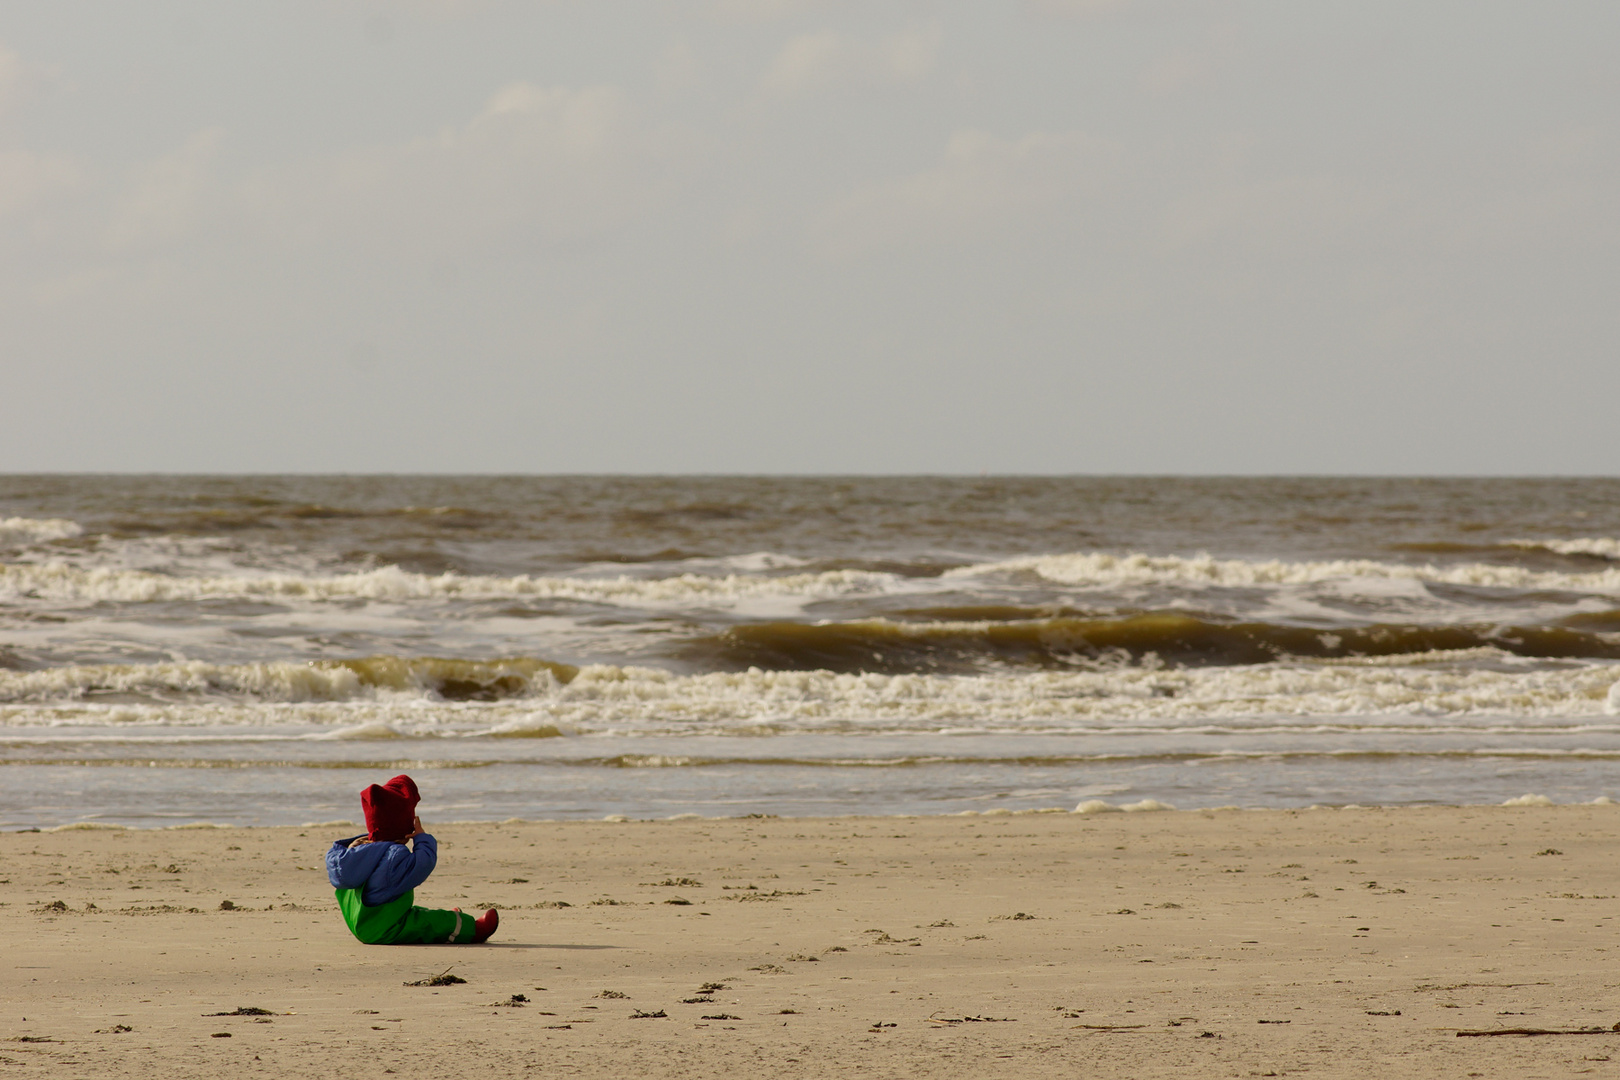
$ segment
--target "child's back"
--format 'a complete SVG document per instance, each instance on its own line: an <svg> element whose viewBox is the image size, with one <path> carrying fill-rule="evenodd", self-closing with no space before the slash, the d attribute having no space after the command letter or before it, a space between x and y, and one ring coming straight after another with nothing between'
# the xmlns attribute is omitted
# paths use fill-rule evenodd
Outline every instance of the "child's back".
<svg viewBox="0 0 1620 1080"><path fill-rule="evenodd" d="M346 922L357 939L368 944L476 943L487 939L497 926L498 914L493 908L476 920L463 915L459 908L447 911L415 907L413 889L427 880L437 864L436 838L425 832L414 811L420 799L415 782L401 774L384 785L372 785L361 793L368 834L335 841L326 856L329 879Z"/></svg>
<svg viewBox="0 0 1620 1080"><path fill-rule="evenodd" d="M412 839L412 846L396 841L369 841L365 835L335 841L326 857L329 880L334 889L359 889L362 904L377 907L396 899L425 882L436 866L437 850L435 837L423 832Z"/></svg>

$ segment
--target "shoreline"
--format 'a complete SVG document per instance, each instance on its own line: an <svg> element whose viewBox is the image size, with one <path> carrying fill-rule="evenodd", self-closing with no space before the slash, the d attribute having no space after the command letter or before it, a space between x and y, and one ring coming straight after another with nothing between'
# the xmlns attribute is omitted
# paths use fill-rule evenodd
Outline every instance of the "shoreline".
<svg viewBox="0 0 1620 1080"><path fill-rule="evenodd" d="M0 1057L18 1076L134 1073L206 1078L334 1073L361 1057L405 1075L440 1074L446 1061L482 1076L723 1076L746 1070L789 1076L1144 1076L1308 1074L1319 1076L1527 1075L1575 1071L1620 1053L1620 1031L1563 1038L1457 1038L1458 1030L1610 1028L1620 1017L1610 955L1620 906L1620 815L1609 804L1361 808L1356 812L1214 810L883 817L690 819L426 824L440 838L440 864L417 903L502 908L502 928L487 946L363 947L346 933L320 865L340 826L95 828L0 833L0 911L11 943L0 973ZM450 969L467 983L433 988L403 985Z"/></svg>
<svg viewBox="0 0 1620 1080"><path fill-rule="evenodd" d="M916 820L960 818L1018 818L1053 815L1086 816L1121 814L1278 813L1314 813L1324 811L1467 810L1525 807L1599 807L1620 805L1620 801L1604 796L1581 802L1559 803L1541 794L1528 793L1496 803L1459 804L1439 803L1407 804L1353 803L1282 807L1228 805L1180 808L1150 798L1133 803L1113 804L1097 799L1085 800L1072 809L1061 807L944 811L934 814L902 813L888 814L854 813L834 815L805 815L764 813L712 816L689 812L654 816L611 814L599 817L464 819L444 821L442 827L610 824L629 824L692 821L713 823L764 820L798 821L895 820ZM145 831L158 832L228 830L300 829L362 827L357 820L335 820L274 825L238 824L198 821L164 825L138 825L112 821L83 820L48 826L0 826L0 833L53 833L83 831Z"/></svg>
<svg viewBox="0 0 1620 1080"><path fill-rule="evenodd" d="M568 746L543 739L546 757L504 763L464 757L474 747L396 747L352 761L261 761L235 744L184 749L188 761L143 756L140 745L102 748L121 760L1 761L0 829L58 826L84 820L143 826L195 823L280 826L353 817L355 790L400 771L427 774L444 818L460 820L597 820L613 815L665 819L688 811L717 817L769 812L794 816L932 814L993 810L1070 809L1090 799L1128 805L1153 800L1179 807L1243 806L1298 810L1313 805L1493 805L1532 792L1564 805L1620 796L1615 784L1620 728L1596 733L1521 738L1460 736L1377 738L1371 746L1319 745L1314 738L1282 740L1208 736L1208 741L1229 743L1220 756L1176 755L1176 737L1164 733L1137 747L1072 738L979 739L948 735L909 740L831 735L817 741L791 737L715 740L580 740ZM1109 754L1074 760L1065 752L1087 748ZM527 754L534 748L503 745L502 753ZM333 744L309 742L323 755Z"/></svg>

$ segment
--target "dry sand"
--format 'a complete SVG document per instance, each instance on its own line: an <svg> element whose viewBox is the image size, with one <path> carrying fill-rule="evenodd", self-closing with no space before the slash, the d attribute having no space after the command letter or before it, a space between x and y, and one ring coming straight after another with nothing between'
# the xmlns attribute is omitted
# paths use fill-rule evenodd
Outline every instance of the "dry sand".
<svg viewBox="0 0 1620 1080"><path fill-rule="evenodd" d="M43 832L1 835L0 1075L9 1076L684 1076L1370 1076L1527 1077L1620 1072L1620 1034L1458 1038L1457 1029L1610 1027L1620 1020L1620 979L1613 968L1620 806L1447 809L1172 812L1130 814L489 824L440 826L441 868L417 894L419 903L503 908L500 934L484 947L362 947L347 934L324 878L323 852L341 828ZM402 985L449 969L466 983L435 988ZM216 1016L245 1006L273 1015Z"/></svg>

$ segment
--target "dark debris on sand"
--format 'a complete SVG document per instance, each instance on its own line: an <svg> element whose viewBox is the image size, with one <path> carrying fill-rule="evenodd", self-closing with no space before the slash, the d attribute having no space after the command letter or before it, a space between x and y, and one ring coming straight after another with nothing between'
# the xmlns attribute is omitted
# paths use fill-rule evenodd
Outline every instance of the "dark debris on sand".
<svg viewBox="0 0 1620 1080"><path fill-rule="evenodd" d="M448 967L444 972L426 979L406 982L402 985L409 986L419 986L432 987L464 984L468 981L463 978L449 973Z"/></svg>
<svg viewBox="0 0 1620 1080"><path fill-rule="evenodd" d="M258 1007L239 1006L235 1010L202 1015L209 1016L273 1016L277 1014L270 1010Z"/></svg>

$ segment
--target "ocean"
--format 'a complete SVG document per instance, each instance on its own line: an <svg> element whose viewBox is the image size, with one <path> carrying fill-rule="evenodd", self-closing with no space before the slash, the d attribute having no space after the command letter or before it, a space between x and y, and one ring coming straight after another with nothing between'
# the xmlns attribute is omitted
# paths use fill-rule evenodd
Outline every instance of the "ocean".
<svg viewBox="0 0 1620 1080"><path fill-rule="evenodd" d="M1620 796L1620 480L1602 479L995 477L73 476L0 476L0 827L298 824L357 818L359 788L405 770L419 780L427 821L628 817L984 813L1229 806L1480 804L1532 795L1563 803Z"/></svg>

